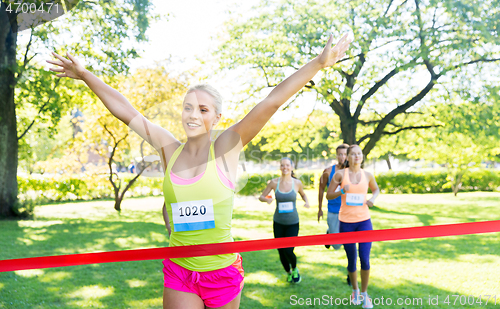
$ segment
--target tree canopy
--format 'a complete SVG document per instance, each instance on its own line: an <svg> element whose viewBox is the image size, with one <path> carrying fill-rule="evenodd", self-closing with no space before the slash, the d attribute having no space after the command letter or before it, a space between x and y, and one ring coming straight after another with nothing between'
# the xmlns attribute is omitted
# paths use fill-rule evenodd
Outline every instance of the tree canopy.
<svg viewBox="0 0 500 309"><path fill-rule="evenodd" d="M47 57L50 50L64 54L68 50L86 60L89 69L98 74L113 75L127 72L129 61L139 56L138 43L147 40L146 31L151 21L159 16L152 13L152 5L150 0L126 0L117 2L99 1L80 1L76 7L63 16L26 31L18 32L23 16L7 9L8 1L1 1L0 6L0 108L3 112L0 122L0 135L5 138L0 138L0 216L12 216L16 214L13 209L17 199L17 187L18 147L29 134L33 134L40 128L38 124L43 123L49 124L46 128L50 129L56 125L62 115L79 101L79 90L73 81L56 79L53 74L45 71L41 62L40 56Z"/></svg>
<svg viewBox="0 0 500 309"><path fill-rule="evenodd" d="M324 70L304 88L302 92L315 92L319 101L330 106L340 119L341 137L345 143L362 145L364 154L368 155L383 136L394 135L407 130L430 128L436 125L435 119L420 120L421 107L442 103L442 98L450 93L488 86L499 76L498 63L500 59L500 11L491 9L500 6L499 0L483 1L462 0L364 1L339 1L321 0L293 1L289 0L273 1L267 0L254 9L256 13L251 17L243 20L236 18L227 23L227 39L221 46L219 51L221 66L225 68L242 67L255 70L261 78L250 81L247 93L254 94L267 87L273 87L292 70L296 70L319 53L331 32L339 38L343 32L352 31L355 36L347 57L333 68Z"/></svg>

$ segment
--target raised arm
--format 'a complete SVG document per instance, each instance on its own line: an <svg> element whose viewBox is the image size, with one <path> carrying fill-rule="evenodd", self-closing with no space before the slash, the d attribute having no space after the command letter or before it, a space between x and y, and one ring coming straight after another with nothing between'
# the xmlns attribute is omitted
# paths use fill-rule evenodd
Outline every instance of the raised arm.
<svg viewBox="0 0 500 309"><path fill-rule="evenodd" d="M378 196L380 192L380 190L376 181L374 177L371 173L367 172L366 171L366 176L368 176L369 183L368 185L372 192L372 196L368 201L367 199L367 204L369 207L373 207L374 205L375 200Z"/></svg>
<svg viewBox="0 0 500 309"><path fill-rule="evenodd" d="M174 149L180 144L170 132L152 123L136 110L121 93L111 87L83 67L75 57L67 53L68 59L55 53L51 53L59 60L53 61L48 59L47 62L57 66L56 68L50 68L51 71L58 72L57 77L67 77L84 81L87 85L99 98L105 106L115 117L123 122L159 151L163 147L175 146Z"/></svg>
<svg viewBox="0 0 500 309"><path fill-rule="evenodd" d="M319 190L318 199L318 223L320 220L320 218L323 218L322 203L323 203L324 193L327 183L329 175L327 171L329 169L325 169L322 174L320 178Z"/></svg>
<svg viewBox="0 0 500 309"><path fill-rule="evenodd" d="M273 198L267 198L267 196L271 191L271 190L275 189L275 182L272 180L270 180L267 185L263 192L259 198L260 201L262 202L266 202L270 205L273 200Z"/></svg>
<svg viewBox="0 0 500 309"><path fill-rule="evenodd" d="M228 129L237 132L241 138L242 147L252 140L281 106L291 97L304 87L316 74L319 70L333 65L344 56L350 42L346 34L342 38L333 48L331 46L333 42L333 36L330 37L322 53L309 62L292 75L276 86L264 100L258 104L239 122Z"/></svg>

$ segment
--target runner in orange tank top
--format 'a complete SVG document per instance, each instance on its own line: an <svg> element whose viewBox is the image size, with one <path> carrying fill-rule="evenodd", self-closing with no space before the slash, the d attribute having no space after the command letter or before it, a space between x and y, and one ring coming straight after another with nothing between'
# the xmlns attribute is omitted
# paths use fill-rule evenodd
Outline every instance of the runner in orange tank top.
<svg viewBox="0 0 500 309"><path fill-rule="evenodd" d="M332 183L327 192L327 199L333 199L341 196L342 201L339 214L340 228L340 232L352 232L357 231L372 230L369 208L373 206L375 200L379 194L379 188L372 174L362 169L363 155L361 148L357 145L351 145L347 151L347 158L344 164L345 169L337 171L333 177ZM363 308L373 308L373 304L368 296L367 291L370 269L369 258L371 247L371 243L359 243L359 253L361 265L361 295L358 287L356 266L357 260L357 251L356 244L344 244L344 248L348 259L348 271L353 290L351 297L352 304L360 305L362 302ZM367 200L368 186L373 194L371 198ZM335 188L339 185L343 188L339 191L335 192Z"/></svg>

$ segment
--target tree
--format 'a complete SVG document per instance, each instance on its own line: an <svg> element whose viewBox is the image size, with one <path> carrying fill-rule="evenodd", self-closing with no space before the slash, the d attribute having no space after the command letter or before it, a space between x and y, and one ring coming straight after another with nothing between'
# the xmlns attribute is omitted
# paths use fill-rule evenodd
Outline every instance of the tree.
<svg viewBox="0 0 500 309"><path fill-rule="evenodd" d="M235 19L227 24L227 39L218 51L222 68L233 68L242 66L255 69L260 78L249 83L247 94L254 94L267 87L274 87L291 69L295 70L319 53L331 30L339 37L342 32L352 30L355 39L346 58L337 66L327 70L309 83L302 92L314 92L320 101L328 105L339 116L343 142L350 144L359 143L367 157L383 136L399 134L404 131L434 127L434 121L413 126L402 123L406 116L418 116L419 107L436 103L433 99L452 89L470 90L463 81L470 79L471 75L484 77L478 82L486 82L490 76L498 76L500 32L500 11L490 9L499 7L500 0L481 1L463 0L360 1L347 1L313 0L299 1L285 0L280 2L266 1L254 9L258 14L246 20ZM497 73L479 76L480 71L488 69Z"/></svg>
<svg viewBox="0 0 500 309"><path fill-rule="evenodd" d="M336 120L336 116L332 114L325 114L316 112L308 117L298 119L294 119L276 124L268 124L264 128L245 148L245 157L250 160L256 161L277 160L285 155L290 157L294 162L297 169L301 160L311 160L317 158L327 158L334 154L336 147L340 142L338 138L340 132L336 134L333 124Z"/></svg>
<svg viewBox="0 0 500 309"><path fill-rule="evenodd" d="M432 112L440 123L439 127L417 132L406 132L400 136L401 141L394 144L394 140L384 146L398 154L404 154L409 158L426 160L445 166L448 171L447 179L455 195L459 192L462 182L462 177L471 169L479 166L487 161L496 159L500 153L500 87L487 87L475 94L470 93L450 93L445 100L449 103L435 107Z"/></svg>
<svg viewBox="0 0 500 309"><path fill-rule="evenodd" d="M439 120L439 117L436 118L436 109L432 107L427 107L423 106L417 111L415 111L411 114L403 114L397 116L398 122L402 124L401 128L404 127L422 127L426 125L431 128L420 130L420 134L416 133L411 130L403 130L399 132L396 131L394 134L385 134L377 143L370 153L370 157L373 159L381 159L386 161L389 169L391 170L392 168L391 158L397 158L405 160L409 159L408 152L408 143L411 144L416 136L428 136L427 130L434 132L441 132L445 123ZM367 127L363 127L358 129L361 135L369 134L373 128ZM417 159L426 159L425 156Z"/></svg>
<svg viewBox="0 0 500 309"><path fill-rule="evenodd" d="M459 132L446 132L435 130L428 130L427 132L409 133L409 135L413 135L413 139L408 145L411 150L408 154L408 158L419 159L423 159L427 161L432 161L438 164L445 166L448 171L447 179L456 197L461 185L461 181L464 174L471 168L478 167L483 159L487 159L490 149L480 147L471 137Z"/></svg>
<svg viewBox="0 0 500 309"><path fill-rule="evenodd" d="M18 173L19 175L19 170L23 170L31 174L38 171L36 164L52 158L60 158L64 153L64 151L67 147L67 142L72 136L72 131L70 117L69 115L62 117L57 126L52 125L52 123L45 123L37 122L36 130L35 130L19 141L19 160Z"/></svg>
<svg viewBox="0 0 500 309"><path fill-rule="evenodd" d="M113 75L119 72L127 72L129 60L139 56L134 43L146 40L145 32L151 20L156 17L151 14L151 4L149 0L128 0L113 2L104 0L90 1L80 1L76 7L58 19L20 33L20 30L26 29L26 16L8 8L14 1L0 1L0 109L2 113L0 120L0 217L16 216L14 208L17 198L17 184L18 148L23 139L35 129L38 121L45 119L55 125L65 110L75 103L72 98L78 98L78 88L65 86L74 83L55 78L32 60L38 53L50 50L63 51L70 50L82 57L89 59L94 71L102 74ZM29 4L34 3L38 8L42 1L24 1ZM18 38L25 39L26 43L19 45ZM30 93L29 100L23 95L19 95L24 92ZM73 5L74 1L63 2ZM25 112L32 109L35 113Z"/></svg>
<svg viewBox="0 0 500 309"><path fill-rule="evenodd" d="M456 196L461 186L461 180L464 174L470 169L478 166L483 162L497 158L500 153L500 86L486 87L477 92L463 92L451 94L448 99L455 103L440 107L437 113L441 121L447 124L436 137L436 141L441 141L441 145L431 150L438 156L436 162L445 164L450 172L448 177L451 183L453 191Z"/></svg>

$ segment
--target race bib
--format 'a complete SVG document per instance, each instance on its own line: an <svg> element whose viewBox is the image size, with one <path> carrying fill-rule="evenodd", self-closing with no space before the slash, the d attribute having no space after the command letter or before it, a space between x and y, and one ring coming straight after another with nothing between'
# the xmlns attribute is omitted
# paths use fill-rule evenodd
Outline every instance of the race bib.
<svg viewBox="0 0 500 309"><path fill-rule="evenodd" d="M351 206L364 206L365 196L364 194L359 194L347 193L346 196L346 205Z"/></svg>
<svg viewBox="0 0 500 309"><path fill-rule="evenodd" d="M278 207L279 213L288 213L293 212L293 202L280 202L279 204L278 202Z"/></svg>
<svg viewBox="0 0 500 309"><path fill-rule="evenodd" d="M175 232L211 229L215 227L213 201L211 198L207 200L202 200L173 203L171 204L174 227Z"/></svg>

